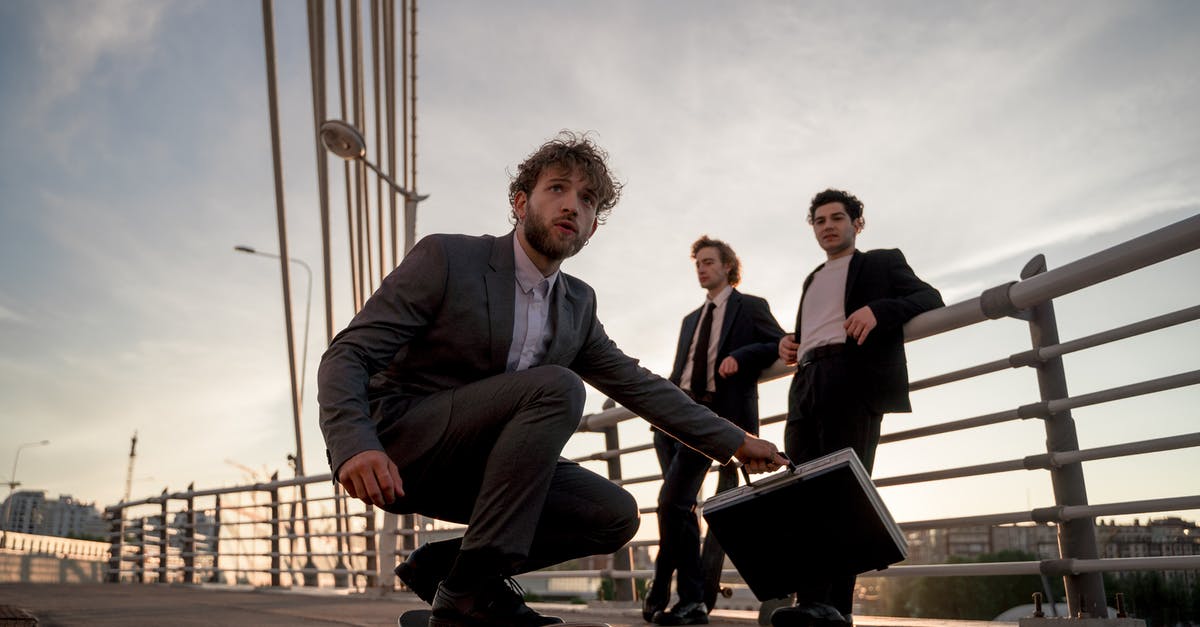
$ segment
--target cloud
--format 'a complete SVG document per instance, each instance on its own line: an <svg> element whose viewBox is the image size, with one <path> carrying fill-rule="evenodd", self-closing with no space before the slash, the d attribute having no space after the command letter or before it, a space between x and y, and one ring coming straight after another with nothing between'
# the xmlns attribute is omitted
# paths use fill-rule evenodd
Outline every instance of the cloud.
<svg viewBox="0 0 1200 627"><path fill-rule="evenodd" d="M19 314L8 308L3 305L0 305L0 322L16 322L18 323L25 322L25 318Z"/></svg>
<svg viewBox="0 0 1200 627"><path fill-rule="evenodd" d="M38 51L43 81L40 89L34 98L35 111L42 110L78 93L89 77L95 73L103 60L113 58L122 61L122 71L128 71L130 62L147 55L140 54L155 38L169 4L155 0L113 0L96 10L84 10L89 3L69 2L45 4L36 39L40 44Z"/></svg>

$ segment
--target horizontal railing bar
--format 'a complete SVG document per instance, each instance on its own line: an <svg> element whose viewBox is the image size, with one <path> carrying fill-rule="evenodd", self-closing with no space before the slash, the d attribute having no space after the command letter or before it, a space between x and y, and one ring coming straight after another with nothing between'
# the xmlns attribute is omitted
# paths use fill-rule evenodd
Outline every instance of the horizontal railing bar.
<svg viewBox="0 0 1200 627"><path fill-rule="evenodd" d="M890 567L884 570L867 572L859 576L866 577L926 576L931 577L954 576L1027 575L1073 575L1092 572L1117 572L1155 570L1200 570L1200 555L1177 556L1085 559L1054 559L1037 562L1003 562L911 565L905 564Z"/></svg>
<svg viewBox="0 0 1200 627"><path fill-rule="evenodd" d="M1057 523L1071 520L1107 516L1194 509L1200 509L1200 495L1172 497L1113 503L1078 506L1054 506L1025 511L989 514L961 517L899 522L899 526L906 531L955 527L1032 522L1048 522Z"/></svg>
<svg viewBox="0 0 1200 627"><path fill-rule="evenodd" d="M1167 376L1062 399L1048 401L1048 408L1051 413L1058 413L1066 410L1168 390L1193 385L1200 383L1200 370L1194 370L1188 372Z"/></svg>
<svg viewBox="0 0 1200 627"><path fill-rule="evenodd" d="M909 391L915 391L996 372L1014 367L1010 359L1000 359L926 378L910 382Z"/></svg>
<svg viewBox="0 0 1200 627"><path fill-rule="evenodd" d="M1044 361L1082 350L1106 344L1200 319L1200 305L1197 305L1125 325L1072 340L1038 349L1038 356Z"/></svg>
<svg viewBox="0 0 1200 627"><path fill-rule="evenodd" d="M883 487L1021 470L1047 469L1072 463L1116 457L1200 446L1200 433L1195 433L1083 450L1032 455L1021 459L1010 460L874 479L876 487Z"/></svg>
<svg viewBox="0 0 1200 627"><path fill-rule="evenodd" d="M1075 408L1193 385L1200 383L1200 370L1187 372L1071 397L1032 404L1013 409L901 431L884 434L880 437L880 443L888 443L992 425L1019 419L1041 417L1048 413L1057 413Z"/></svg>
<svg viewBox="0 0 1200 627"><path fill-rule="evenodd" d="M1017 408L963 419L916 428L903 431L893 432L881 435L879 442L881 444L894 442L986 426L1022 419L1029 416L1022 416L1020 408Z"/></svg>
<svg viewBox="0 0 1200 627"><path fill-rule="evenodd" d="M980 515L960 517L903 522L897 523L903 531L912 531L953 527L960 527L1018 523L1034 521L1032 513L1027 511Z"/></svg>
<svg viewBox="0 0 1200 627"><path fill-rule="evenodd" d="M1200 215L1196 215L1093 254L1010 285L1007 291L1008 297L1016 311L1026 309L1046 301L1192 251L1200 247ZM904 327L905 341L912 341L988 320L983 310L980 296L969 300L926 312L910 320Z"/></svg>
<svg viewBox="0 0 1200 627"><path fill-rule="evenodd" d="M1027 470L1023 459L1018 459L961 467L875 479L873 481L877 487L885 487L957 478L1022 470Z"/></svg>
<svg viewBox="0 0 1200 627"><path fill-rule="evenodd" d="M1099 447L1083 450L1051 453L1032 457L1037 458L1048 457L1045 468L1058 467L1074 463L1156 452L1160 452L1185 448L1200 447L1200 432Z"/></svg>
<svg viewBox="0 0 1200 627"><path fill-rule="evenodd" d="M1118 327L1058 344L1013 354L1004 359L1000 359L911 382L909 386L910 391L916 391L1000 371L1006 369L1033 366L1064 355L1188 322L1200 318L1200 305L1198 305Z"/></svg>

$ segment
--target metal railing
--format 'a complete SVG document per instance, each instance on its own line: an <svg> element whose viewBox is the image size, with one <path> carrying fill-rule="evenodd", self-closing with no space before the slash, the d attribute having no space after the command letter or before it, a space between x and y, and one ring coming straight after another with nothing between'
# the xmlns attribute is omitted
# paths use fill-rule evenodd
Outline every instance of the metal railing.
<svg viewBox="0 0 1200 627"><path fill-rule="evenodd" d="M1024 470L1045 471L1050 475L1056 505L1023 511L901 522L905 532L962 526L1050 523L1056 526L1060 553L1056 558L1038 561L976 564L899 565L875 574L888 577L1032 574L1064 576L1071 614L1106 615L1102 572L1200 569L1200 555L1119 558L1099 557L1094 518L1200 508L1200 494L1091 505L1087 500L1082 462L1200 447L1200 432L1080 449L1071 409L1200 384L1200 369L1075 396L1068 395L1062 356L1200 319L1200 304L1064 342L1059 340L1052 300L1200 248L1200 216L1195 216L1055 269L1047 269L1041 256L1033 258L1016 281L985 290L980 296L925 313L904 326L908 342L1003 318L1018 318L1028 323L1033 347L1005 357L912 382L913 391L941 386L1008 369L1032 369L1037 377L1041 399L1008 409L885 434L882 445L1024 420L1041 419L1046 430L1046 452L1019 458L874 479L881 488ZM423 518L386 516L335 493L328 474L224 489L165 494L108 508L113 533L108 580L216 582L261 585L327 585L394 588L391 567L419 542L451 533ZM635 416L626 408L614 407L583 417L579 431L604 434L604 449L575 458L581 463L604 462L608 478L623 486L661 481L659 474L624 478L621 458L653 448L648 441L621 447L616 427ZM632 598L633 579L653 577L652 571L632 569L631 550L656 543L639 539L606 561L604 567L534 573L531 578L577 577L616 580L618 598ZM311 515L303 529L297 485L309 485ZM763 382L788 376L793 370L777 365L763 375ZM785 421L786 414L763 418L763 426ZM641 507L642 513L654 513L652 502Z"/></svg>

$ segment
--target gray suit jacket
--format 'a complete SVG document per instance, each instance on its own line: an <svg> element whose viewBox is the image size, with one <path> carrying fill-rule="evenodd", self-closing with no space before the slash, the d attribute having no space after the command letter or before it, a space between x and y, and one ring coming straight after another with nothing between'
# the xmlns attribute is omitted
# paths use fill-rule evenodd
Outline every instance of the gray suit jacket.
<svg viewBox="0 0 1200 627"><path fill-rule="evenodd" d="M449 419L451 394L438 395L427 401L445 404L421 415L438 415L437 420L406 420L406 410L434 394L504 372L513 329L515 279L512 232L504 236L430 235L416 245L324 353L318 374L320 421L334 473L349 457L366 450L385 450L377 433L384 431L405 445L388 447L401 469L436 444ZM719 462L727 462L745 438L743 430L687 398L677 387L641 366L610 341L596 315L596 293L583 281L561 272L551 297L550 325L554 332L543 363L568 367L588 383L679 440Z"/></svg>

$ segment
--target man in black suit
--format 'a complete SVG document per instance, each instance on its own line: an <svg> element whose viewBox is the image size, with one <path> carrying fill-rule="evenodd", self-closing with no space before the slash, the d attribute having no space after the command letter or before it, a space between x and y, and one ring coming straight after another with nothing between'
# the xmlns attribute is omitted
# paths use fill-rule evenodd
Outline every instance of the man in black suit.
<svg viewBox="0 0 1200 627"><path fill-rule="evenodd" d="M758 434L758 379L761 371L776 361L778 342L783 333L766 300L734 290L741 277L740 259L727 243L704 236L693 243L691 249L699 283L706 292L705 303L683 319L673 370L669 378L694 400L730 420L749 433ZM711 463L709 459L657 429L653 439L663 477L657 508L660 541L654 580L643 603L643 619L662 625L707 624L708 610L703 601L703 575L701 567L699 525L695 509L699 490ZM672 573L677 573L678 603L667 611Z"/></svg>
<svg viewBox="0 0 1200 627"><path fill-rule="evenodd" d="M857 251L854 241L865 225L862 201L845 191L828 189L815 195L810 204L809 220L816 238L828 259L805 279L794 335L784 335L779 344L779 355L787 364L799 363L790 389L785 438L785 453L798 464L848 447L853 448L869 473L872 469L883 413L911 411L903 336L903 324L921 313L944 305L938 291L917 277L898 249ZM796 606L775 610L771 623L777 627L850 625L855 573L813 573L797 593ZM813 516L828 515L819 508L814 508Z"/></svg>
<svg viewBox="0 0 1200 627"><path fill-rule="evenodd" d="M582 417L585 381L715 461L725 464L735 456L755 472L774 470L785 461L771 445L692 401L672 384L645 369L615 346L596 317L596 296L587 283L559 271L562 261L580 251L617 201L620 187L609 174L605 153L585 137L565 133L544 145L520 165L508 191L515 230L504 236L429 235L416 245L324 353L318 375L321 425L334 475L350 495L394 513L416 513L469 525L462 539L424 545L396 569L402 581L432 606L431 627L532 627L562 622L529 609L511 576L578 557L614 552L635 535L639 512L632 496L603 477L559 457Z"/></svg>

